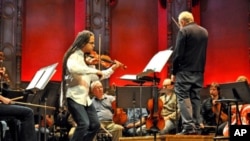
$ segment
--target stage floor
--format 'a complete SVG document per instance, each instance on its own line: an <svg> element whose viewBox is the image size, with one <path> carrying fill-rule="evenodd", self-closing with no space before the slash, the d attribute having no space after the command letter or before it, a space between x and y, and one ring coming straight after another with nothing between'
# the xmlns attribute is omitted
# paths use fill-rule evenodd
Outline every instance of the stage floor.
<svg viewBox="0 0 250 141"><path fill-rule="evenodd" d="M130 137L123 137L119 138L119 141L213 141L213 139L214 135L160 135L162 136L157 135L155 139L154 136L146 136ZM224 139L225 140L216 140L219 141L229 141Z"/></svg>

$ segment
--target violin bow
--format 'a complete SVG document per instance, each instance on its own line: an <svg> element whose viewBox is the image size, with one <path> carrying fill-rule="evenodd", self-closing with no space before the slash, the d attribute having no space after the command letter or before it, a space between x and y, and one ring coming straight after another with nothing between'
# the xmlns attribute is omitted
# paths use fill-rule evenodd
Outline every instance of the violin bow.
<svg viewBox="0 0 250 141"><path fill-rule="evenodd" d="M99 52L98 53L100 58L101 52L101 34L99 34ZM98 68L100 71L101 67L101 60L99 59Z"/></svg>
<svg viewBox="0 0 250 141"><path fill-rule="evenodd" d="M179 29L180 29L180 27L176 20L172 17L173 18L171 18Z"/></svg>

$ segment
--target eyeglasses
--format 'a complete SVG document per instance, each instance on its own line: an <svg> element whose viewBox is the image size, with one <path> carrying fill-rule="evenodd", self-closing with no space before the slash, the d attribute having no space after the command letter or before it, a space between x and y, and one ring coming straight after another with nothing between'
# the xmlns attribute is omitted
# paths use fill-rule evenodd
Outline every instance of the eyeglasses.
<svg viewBox="0 0 250 141"><path fill-rule="evenodd" d="M166 84L168 85L163 85L163 88L168 88L166 87L171 86L171 84Z"/></svg>
<svg viewBox="0 0 250 141"><path fill-rule="evenodd" d="M101 86L97 86L93 88L97 89L103 89L103 87Z"/></svg>
<svg viewBox="0 0 250 141"><path fill-rule="evenodd" d="M88 44L94 45L94 42L88 42Z"/></svg>

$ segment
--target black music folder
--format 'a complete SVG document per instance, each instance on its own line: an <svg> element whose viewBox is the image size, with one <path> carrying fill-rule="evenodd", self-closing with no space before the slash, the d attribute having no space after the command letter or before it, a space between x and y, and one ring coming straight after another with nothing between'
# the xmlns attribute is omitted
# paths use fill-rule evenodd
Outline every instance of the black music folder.
<svg viewBox="0 0 250 141"><path fill-rule="evenodd" d="M228 83L220 84L220 92L221 96L222 96L227 99L235 99L239 101L240 103L249 104L250 104L250 90L249 86L247 82L232 82Z"/></svg>
<svg viewBox="0 0 250 141"><path fill-rule="evenodd" d="M124 87L116 87L116 95L117 107L122 108L126 108L124 109L131 108L145 108L147 107L148 99L151 99L152 97L152 93L155 91L157 91L157 87L147 86L128 86Z"/></svg>

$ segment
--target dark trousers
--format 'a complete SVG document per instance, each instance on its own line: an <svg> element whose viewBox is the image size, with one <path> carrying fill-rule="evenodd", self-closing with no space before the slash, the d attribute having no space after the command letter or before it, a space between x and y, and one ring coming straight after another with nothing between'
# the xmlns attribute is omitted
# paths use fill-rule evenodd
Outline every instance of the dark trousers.
<svg viewBox="0 0 250 141"><path fill-rule="evenodd" d="M0 117L7 117L5 116L13 117L20 121L21 123L20 129L20 133L21 137L20 136L20 141L36 141L36 137L34 123L34 117L33 110L27 107L23 106L16 105L12 105L0 104Z"/></svg>
<svg viewBox="0 0 250 141"><path fill-rule="evenodd" d="M185 129L195 129L199 127L200 121L200 108L201 104L200 95L200 91L203 86L203 83L204 77L202 72L191 72L181 71L176 74L175 91L175 92L177 96L178 103L180 107L180 112L182 123L182 128Z"/></svg>
<svg viewBox="0 0 250 141"><path fill-rule="evenodd" d="M71 141L92 141L95 136L100 128L100 124L95 108L92 104L88 106L84 106L79 104L72 100L73 99L68 98L67 100L68 104L68 109L70 113L71 113L74 120L77 124L77 126L72 138Z"/></svg>

